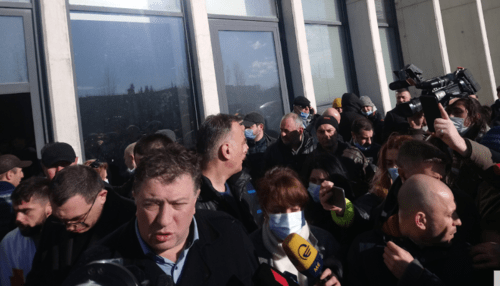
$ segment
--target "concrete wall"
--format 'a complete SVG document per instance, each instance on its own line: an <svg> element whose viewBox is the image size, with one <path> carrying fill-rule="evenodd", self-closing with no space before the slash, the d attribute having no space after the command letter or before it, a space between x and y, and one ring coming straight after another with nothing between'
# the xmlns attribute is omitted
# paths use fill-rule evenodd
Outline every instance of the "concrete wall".
<svg viewBox="0 0 500 286"><path fill-rule="evenodd" d="M316 103L310 62L308 48L301 0L290 0L286 1L282 1L283 16L283 20L285 28L285 34L287 41L287 48L289 59L291 78L295 97L299 96L303 96L309 99L312 107L316 108Z"/></svg>
<svg viewBox="0 0 500 286"><path fill-rule="evenodd" d="M45 56L47 67L46 71L48 80L47 84L49 93L50 108L52 117L52 124L54 132L54 140L60 142L65 142L71 145L74 149L78 157L82 158L82 151L83 141L81 135L77 106L72 54L71 50L66 1L41 1L41 7L42 29L45 52Z"/></svg>
<svg viewBox="0 0 500 286"><path fill-rule="evenodd" d="M438 0L397 0L395 1L402 51L405 65L411 63L423 70L425 79L443 75L450 72L450 67L445 37L442 23L440 6Z"/></svg>
<svg viewBox="0 0 500 286"><path fill-rule="evenodd" d="M483 13L487 34L491 59L492 61L496 84L497 86L500 85L500 20L500 0L482 0Z"/></svg>
<svg viewBox="0 0 500 286"><path fill-rule="evenodd" d="M492 104L496 96L496 87L488 40L484 23L483 12L481 0L441 0L441 10L443 19L443 23L449 55L450 65L454 71L458 66L470 69L476 81L478 81L482 88L477 94L482 104Z"/></svg>
<svg viewBox="0 0 500 286"><path fill-rule="evenodd" d="M368 95L383 114L392 109L389 97L389 91L380 39L374 0L348 0L346 3L354 57L360 95Z"/></svg>

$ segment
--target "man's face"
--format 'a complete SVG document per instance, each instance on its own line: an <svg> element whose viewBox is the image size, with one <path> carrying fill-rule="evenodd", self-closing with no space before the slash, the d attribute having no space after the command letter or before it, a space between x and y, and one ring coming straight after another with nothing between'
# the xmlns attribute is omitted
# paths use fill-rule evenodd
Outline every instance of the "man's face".
<svg viewBox="0 0 500 286"><path fill-rule="evenodd" d="M189 233L189 228L195 213L195 205L199 191L194 189L194 182L192 178L189 174L184 174L170 183L163 183L156 179L150 179L144 182L140 188L139 192L134 195L137 206L137 210L136 214L138 223L139 232L142 238L158 255L162 256L176 253L183 248Z"/></svg>
<svg viewBox="0 0 500 286"><path fill-rule="evenodd" d="M455 205L453 194L449 190L446 192L439 192L430 212L426 214L428 223L425 232L426 240L433 244L450 244L457 230L457 226L461 226L461 221L456 212L456 203Z"/></svg>
<svg viewBox="0 0 500 286"><path fill-rule="evenodd" d="M328 148L333 147L338 144L337 143L337 137L338 137L336 129L332 125L328 124L324 124L319 126L316 132L317 132L317 136L319 144L324 148Z"/></svg>
<svg viewBox="0 0 500 286"><path fill-rule="evenodd" d="M263 131L263 125L261 124L253 124L252 126L244 128L247 130L252 130L253 134L258 138L259 136Z"/></svg>
<svg viewBox="0 0 500 286"><path fill-rule="evenodd" d="M416 169L411 173L411 175L420 174L424 174L432 177L442 181L445 179L446 173L446 168L445 164L441 163L428 162L424 162Z"/></svg>
<svg viewBox="0 0 500 286"><path fill-rule="evenodd" d="M20 205L13 204L13 209L16 215L16 224L19 228L22 235L25 236L33 236L39 234L42 226L46 219L51 213L51 209L48 200L43 200L36 197L32 196L28 202L22 201Z"/></svg>
<svg viewBox="0 0 500 286"><path fill-rule="evenodd" d="M363 112L368 112L373 110L373 107L371 106L364 106L362 109Z"/></svg>
<svg viewBox="0 0 500 286"><path fill-rule="evenodd" d="M12 170L13 172L13 178L11 182L16 188L20 183L21 181L24 176L24 174L21 168L16 167Z"/></svg>
<svg viewBox="0 0 500 286"><path fill-rule="evenodd" d="M411 93L410 95L409 91L404 91L402 92L397 92L396 95L397 105L410 101L411 97Z"/></svg>
<svg viewBox="0 0 500 286"><path fill-rule="evenodd" d="M247 144L246 139L244 132L245 127L234 121L232 124L230 144L233 151L233 162L239 171L241 171L243 162L246 156L247 152L249 148Z"/></svg>
<svg viewBox="0 0 500 286"><path fill-rule="evenodd" d="M300 115L302 111L303 112L309 114L310 112L310 108L311 107L307 106L294 105L294 112Z"/></svg>
<svg viewBox="0 0 500 286"><path fill-rule="evenodd" d="M283 120L280 125L280 133L282 142L286 145L292 145L299 144L301 140L303 129L302 127L297 127L293 119L292 118L288 118L284 120Z"/></svg>
<svg viewBox="0 0 500 286"><path fill-rule="evenodd" d="M58 172L59 172L63 169L69 166L76 165L77 163L78 158L76 158L75 162L69 162L63 161L57 162L49 167L48 168L44 166L43 169L44 172L46 176L49 180L52 180Z"/></svg>
<svg viewBox="0 0 500 286"><path fill-rule="evenodd" d="M106 200L107 192L106 190L102 190L98 195L95 200L89 203L84 198L84 197L78 194L67 200L62 206L58 207L53 203L52 204L53 215L61 222L65 225L68 231L76 233L83 233L91 229L96 224L100 217L104 204Z"/></svg>
<svg viewBox="0 0 500 286"><path fill-rule="evenodd" d="M125 165L126 165L128 169L132 170L136 168L135 162L134 159L133 153L127 152L124 155L124 159Z"/></svg>
<svg viewBox="0 0 500 286"><path fill-rule="evenodd" d="M364 130L360 130L362 131L358 134L354 134L353 132L353 137L355 141L356 142L361 145L365 147L367 147L371 145L372 144L373 130L368 130L370 131Z"/></svg>

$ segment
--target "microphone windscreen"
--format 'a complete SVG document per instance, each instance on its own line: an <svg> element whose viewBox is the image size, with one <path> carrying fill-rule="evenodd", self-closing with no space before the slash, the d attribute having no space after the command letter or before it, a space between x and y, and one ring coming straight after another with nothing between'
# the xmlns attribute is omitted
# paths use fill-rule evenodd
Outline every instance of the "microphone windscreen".
<svg viewBox="0 0 500 286"><path fill-rule="evenodd" d="M292 233L286 237L282 244L284 250L291 262L292 262L299 272L305 275L309 278L317 279L321 275L323 268L323 262L321 257L316 249L306 240L298 234Z"/></svg>
<svg viewBox="0 0 500 286"><path fill-rule="evenodd" d="M406 81L396 81L389 84L389 88L392 90L397 90L402 88L406 88L410 86Z"/></svg>
<svg viewBox="0 0 500 286"><path fill-rule="evenodd" d="M266 263L261 263L252 278L254 285L263 286L299 286L293 280L285 276L279 271L272 267Z"/></svg>

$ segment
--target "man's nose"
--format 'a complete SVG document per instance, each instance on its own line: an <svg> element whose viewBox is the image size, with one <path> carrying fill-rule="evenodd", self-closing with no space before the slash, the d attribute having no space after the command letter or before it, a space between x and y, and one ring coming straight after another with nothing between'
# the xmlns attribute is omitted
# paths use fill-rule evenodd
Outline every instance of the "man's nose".
<svg viewBox="0 0 500 286"><path fill-rule="evenodd" d="M371 145L372 143L372 138L368 138L367 141L368 145Z"/></svg>
<svg viewBox="0 0 500 286"><path fill-rule="evenodd" d="M22 223L25 221L23 221L25 216L24 215L23 213L19 212L16 214L16 222Z"/></svg>
<svg viewBox="0 0 500 286"><path fill-rule="evenodd" d="M171 208L171 206L166 205L162 205L164 206L160 207L160 210L157 217L157 223L162 227L167 226L171 223L172 219L173 211Z"/></svg>

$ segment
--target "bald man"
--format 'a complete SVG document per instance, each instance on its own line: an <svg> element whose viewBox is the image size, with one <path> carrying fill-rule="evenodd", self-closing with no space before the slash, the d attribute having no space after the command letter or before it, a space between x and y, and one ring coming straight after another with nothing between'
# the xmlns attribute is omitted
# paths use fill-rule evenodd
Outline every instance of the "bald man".
<svg viewBox="0 0 500 286"><path fill-rule="evenodd" d="M374 230L360 235L353 243L350 250L348 259L350 272L348 278L352 285L474 285L471 280L472 276L472 261L468 253L468 243L452 240L461 222L456 212L456 207L453 194L449 188L439 180L428 175L418 174L407 179L401 188L398 197L400 206L398 215L399 219L394 221L394 227L399 229L399 236L390 236L379 230Z"/></svg>

